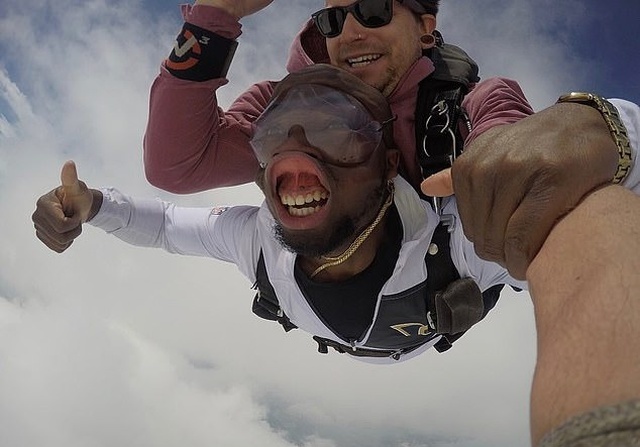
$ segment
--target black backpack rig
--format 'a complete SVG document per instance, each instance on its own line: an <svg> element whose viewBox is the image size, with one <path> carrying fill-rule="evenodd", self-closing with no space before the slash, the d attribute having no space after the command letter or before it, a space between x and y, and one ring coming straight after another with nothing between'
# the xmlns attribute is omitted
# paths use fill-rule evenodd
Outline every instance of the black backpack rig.
<svg viewBox="0 0 640 447"><path fill-rule="evenodd" d="M435 71L420 82L415 117L416 152L423 179L450 166L463 151L464 136L471 131L471 122L462 107L462 100L473 85L479 81L477 64L459 47L444 42L441 34L435 30L436 46L424 52L435 64ZM495 306L504 285L496 285L482 293L473 280L461 278L450 256L450 233L456 223L452 215L442 214L441 198L427 197L420 193L424 200L428 200L441 219L435 231L430 247L436 247L424 256L428 274L425 300L429 324L436 333L442 336L434 346L438 352L444 352L472 326L481 320ZM279 322L286 332L296 328L281 309L275 292L268 278L262 252L259 259L254 287L257 291L253 301L252 309L255 314L262 318ZM329 346L339 352L360 356L395 356L391 353L382 353L340 344L334 341L314 336L319 352L327 354Z"/></svg>

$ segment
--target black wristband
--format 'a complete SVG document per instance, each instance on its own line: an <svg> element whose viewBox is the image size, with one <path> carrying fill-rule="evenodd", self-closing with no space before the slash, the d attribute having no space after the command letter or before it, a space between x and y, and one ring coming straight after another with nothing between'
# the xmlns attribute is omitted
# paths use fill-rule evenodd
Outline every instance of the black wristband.
<svg viewBox="0 0 640 447"><path fill-rule="evenodd" d="M225 38L214 33L186 22L177 38L175 46L168 59L165 60L165 66L172 75L181 79L195 81L205 81L226 76L229 67L237 46L237 41Z"/></svg>

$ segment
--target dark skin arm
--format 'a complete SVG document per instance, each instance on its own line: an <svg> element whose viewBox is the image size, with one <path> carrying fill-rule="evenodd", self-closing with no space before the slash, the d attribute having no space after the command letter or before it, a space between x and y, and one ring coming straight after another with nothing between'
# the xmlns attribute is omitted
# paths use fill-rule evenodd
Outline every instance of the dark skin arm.
<svg viewBox="0 0 640 447"><path fill-rule="evenodd" d="M535 312L538 354L531 393L531 428L533 445L537 445L543 435L572 417L598 407L640 398L640 296L640 257L640 230L637 224L640 219L640 197L621 186L609 185L590 194L554 227L527 271L527 277Z"/></svg>
<svg viewBox="0 0 640 447"><path fill-rule="evenodd" d="M507 268L513 277L524 280L527 268L557 221L569 212L591 191L611 182L617 168L618 152L605 121L597 110L585 105L564 103L555 105L513 124L497 127L486 132L473 141L455 162L450 172L443 172L423 181L422 190L429 195L449 195L455 192L465 234L474 244L477 254L482 258L499 263Z"/></svg>

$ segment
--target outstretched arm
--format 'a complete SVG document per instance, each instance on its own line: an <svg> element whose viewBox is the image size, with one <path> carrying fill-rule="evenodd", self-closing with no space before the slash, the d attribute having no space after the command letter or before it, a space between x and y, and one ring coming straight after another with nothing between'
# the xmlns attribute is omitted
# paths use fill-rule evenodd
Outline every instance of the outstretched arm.
<svg viewBox="0 0 640 447"><path fill-rule="evenodd" d="M623 187L611 185L592 193L554 227L526 272L535 311L538 350L537 361L531 396L531 424L533 445L537 445L543 435L572 417L596 408L640 398L640 228L640 197ZM631 445L612 439L612 444L596 444L604 446ZM579 445L595 445L584 439ZM636 415L635 435L640 429Z"/></svg>
<svg viewBox="0 0 640 447"><path fill-rule="evenodd" d="M39 198L32 217L38 238L49 248L59 253L65 251L80 234L84 223L97 227L129 244L142 247L159 248L172 253L215 258L237 264L243 272L253 273L260 245L256 243L256 221L259 208L251 206L219 207L179 207L172 203L159 200L134 198L123 194L114 188L90 189L78 177L74 162L66 162L61 173L62 184Z"/></svg>

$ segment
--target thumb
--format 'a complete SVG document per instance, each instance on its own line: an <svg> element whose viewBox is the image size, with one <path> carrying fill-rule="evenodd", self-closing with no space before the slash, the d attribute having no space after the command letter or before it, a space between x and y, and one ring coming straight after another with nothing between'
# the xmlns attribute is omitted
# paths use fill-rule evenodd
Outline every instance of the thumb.
<svg viewBox="0 0 640 447"><path fill-rule="evenodd" d="M454 192L450 167L426 178L421 184L421 191L425 194L432 197L446 197L454 194Z"/></svg>
<svg viewBox="0 0 640 447"><path fill-rule="evenodd" d="M76 209L76 201L82 196L84 191L82 189L78 177L76 165L73 161L67 161L63 166L61 172L62 194L62 205L65 215L69 217L75 213Z"/></svg>
<svg viewBox="0 0 640 447"><path fill-rule="evenodd" d="M74 194L80 193L80 186L76 166L74 162L70 160L65 163L62 168L61 175L61 180L65 193Z"/></svg>

